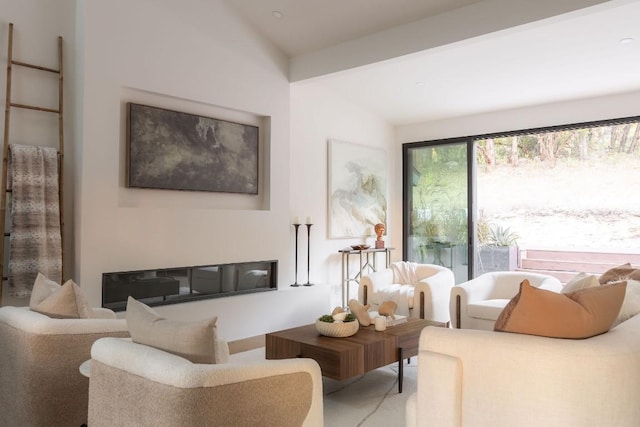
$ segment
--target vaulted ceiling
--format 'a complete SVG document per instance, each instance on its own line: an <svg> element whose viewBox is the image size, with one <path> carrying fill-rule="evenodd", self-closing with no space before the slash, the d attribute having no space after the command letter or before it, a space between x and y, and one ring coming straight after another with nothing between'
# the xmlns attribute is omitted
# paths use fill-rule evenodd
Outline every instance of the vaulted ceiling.
<svg viewBox="0 0 640 427"><path fill-rule="evenodd" d="M290 58L290 79L297 84L316 84L338 93L394 124L405 124L555 102L640 90L640 0L539 0L535 2L518 0L229 0L229 4L261 34Z"/></svg>

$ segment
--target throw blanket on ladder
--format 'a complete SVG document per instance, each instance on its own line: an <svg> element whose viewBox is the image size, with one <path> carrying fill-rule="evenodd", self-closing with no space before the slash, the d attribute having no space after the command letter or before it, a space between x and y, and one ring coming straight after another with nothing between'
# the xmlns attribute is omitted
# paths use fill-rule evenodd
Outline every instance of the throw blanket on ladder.
<svg viewBox="0 0 640 427"><path fill-rule="evenodd" d="M10 219L10 252L8 266L8 274L9 294L18 297L29 297L36 275L40 272L56 282L61 283L62 259L57 150L53 148L10 144L8 187L12 189Z"/></svg>

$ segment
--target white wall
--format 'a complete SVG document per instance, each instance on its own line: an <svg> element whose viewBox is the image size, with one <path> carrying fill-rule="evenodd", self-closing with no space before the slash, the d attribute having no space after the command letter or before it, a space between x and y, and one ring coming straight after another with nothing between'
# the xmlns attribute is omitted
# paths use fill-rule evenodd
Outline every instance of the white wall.
<svg viewBox="0 0 640 427"><path fill-rule="evenodd" d="M103 272L272 259L279 260L279 291L158 307L160 314L187 320L219 315L219 334L224 339L236 339L260 334L273 330L310 322L329 308L328 288L319 286L302 290L288 287L293 277L289 202L290 104L286 57L264 41L232 13L222 1L187 0L178 2L170 0L67 1L25 0L19 2L2 0L2 32L6 33L5 16L33 36L70 35L69 51L77 53L65 60L65 68L78 74L67 82L67 95L76 105L77 114L68 116L68 151L75 153L74 180L77 187L69 195L75 203L76 220L68 223L74 231L75 252L64 256L75 258L74 268L65 274L80 284L94 305L101 304L101 277ZM233 195L129 189L124 186L125 134L125 105L127 101L142 102L215 117L221 114L241 120L256 120L269 128L261 142L265 150L261 179L265 190L260 197ZM12 301L23 306L28 301Z"/></svg>
<svg viewBox="0 0 640 427"><path fill-rule="evenodd" d="M312 246L310 274L311 282L331 288L331 307L341 306L341 257L338 251L354 244L368 243L372 245L376 237L349 239L328 239L328 139L334 139L384 149L387 155L388 197L388 234L385 238L386 247L397 246L393 254L393 259L401 259L401 221L401 200L392 189L397 187L401 169L397 169L394 160L401 154L399 149L393 149L393 127L377 116L347 101L339 95L323 89L321 83L302 82L291 85L291 211L303 220L311 215L315 224L312 228L311 240ZM307 243L306 228L301 227L299 242L300 246L299 263L299 282L307 282ZM357 297L357 287L351 286L350 296ZM383 262L383 258L379 255L378 262ZM352 258L353 270L357 268Z"/></svg>
<svg viewBox="0 0 640 427"><path fill-rule="evenodd" d="M77 198L77 246L80 256L75 275L86 287L92 302L100 302L100 274L110 271L274 259L279 260L279 291L159 307L157 311L168 316L192 319L218 314L220 335L230 340L255 335L279 328L310 322L327 309L327 290L320 287L303 292L288 287L291 276L291 246L289 222L289 158L290 154L289 119L289 85L286 74L287 61L284 55L268 45L220 1L118 0L114 1L83 1L84 44L82 118L82 153L78 160L80 189ZM270 131L263 142L268 151L265 164L266 198L257 209L242 199L250 196L129 189L123 186L124 132L124 102L147 100L186 111L215 117L225 110L231 114L235 111L269 122Z"/></svg>

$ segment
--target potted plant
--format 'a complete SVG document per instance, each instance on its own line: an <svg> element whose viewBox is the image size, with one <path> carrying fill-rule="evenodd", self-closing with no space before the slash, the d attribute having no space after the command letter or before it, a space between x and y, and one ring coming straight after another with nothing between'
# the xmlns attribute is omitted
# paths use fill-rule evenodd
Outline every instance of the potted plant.
<svg viewBox="0 0 640 427"><path fill-rule="evenodd" d="M517 242L520 236L516 233L511 231L509 227L505 227L495 224L490 224L481 218L478 224L477 234L479 243L479 253L478 274L494 271L513 271L517 268L518 256L518 249Z"/></svg>

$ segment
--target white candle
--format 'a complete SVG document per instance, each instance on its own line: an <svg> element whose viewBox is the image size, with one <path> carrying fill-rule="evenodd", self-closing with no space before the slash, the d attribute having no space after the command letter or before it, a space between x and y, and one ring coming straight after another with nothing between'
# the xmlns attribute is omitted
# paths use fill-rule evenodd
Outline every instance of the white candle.
<svg viewBox="0 0 640 427"><path fill-rule="evenodd" d="M374 327L376 331L382 331L386 330L386 321L387 321L386 317L382 316L379 316L375 318L374 323Z"/></svg>
<svg viewBox="0 0 640 427"><path fill-rule="evenodd" d="M313 224L312 219L312 217L311 216L307 216L306 220L306 224Z"/></svg>
<svg viewBox="0 0 640 427"><path fill-rule="evenodd" d="M301 224L300 218L299 216L295 216L293 222L293 224Z"/></svg>

